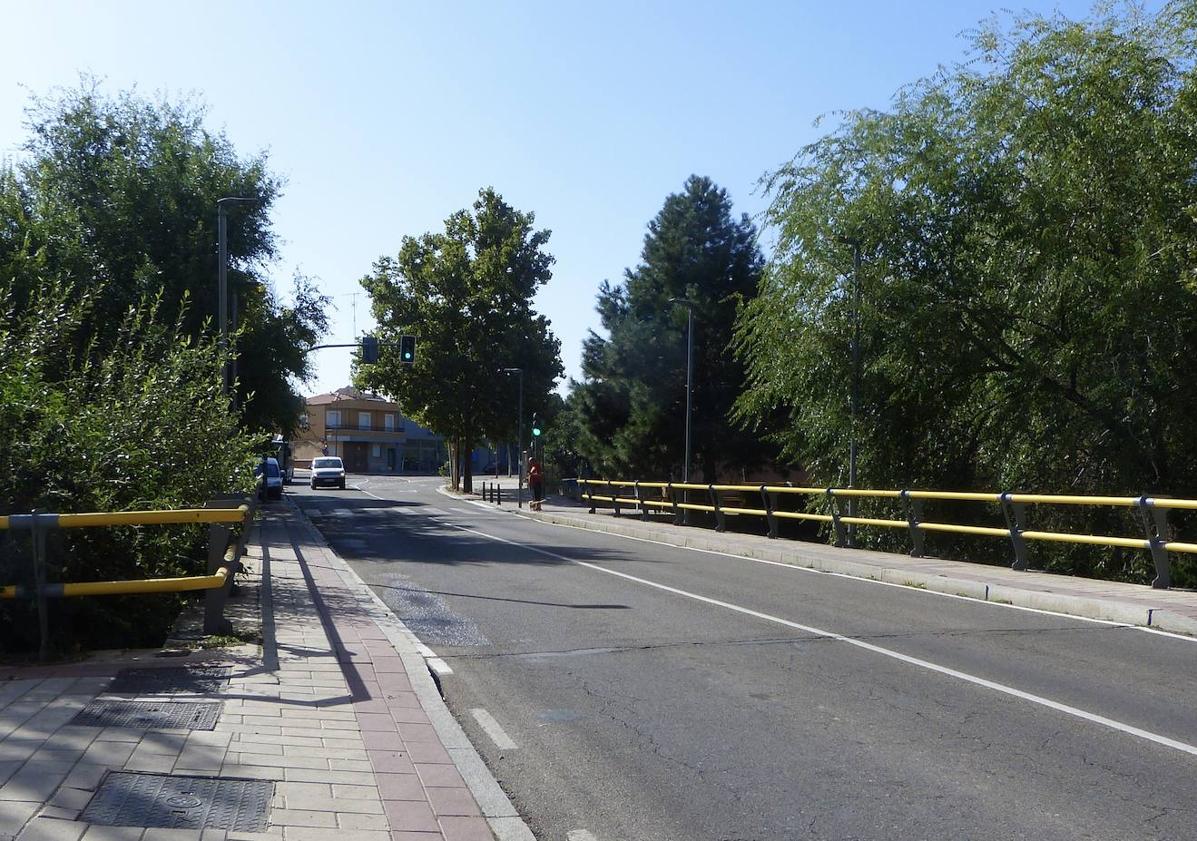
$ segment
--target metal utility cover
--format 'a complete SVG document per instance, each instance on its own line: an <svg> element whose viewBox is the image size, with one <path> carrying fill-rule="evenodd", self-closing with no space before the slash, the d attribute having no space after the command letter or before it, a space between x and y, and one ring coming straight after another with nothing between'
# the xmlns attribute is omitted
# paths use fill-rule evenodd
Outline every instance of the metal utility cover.
<svg viewBox="0 0 1197 841"><path fill-rule="evenodd" d="M164 729L213 730L223 707L222 703L201 703L110 700L94 700L88 704L76 715L70 724L80 726L152 728Z"/></svg>
<svg viewBox="0 0 1197 841"><path fill-rule="evenodd" d="M261 832L266 830L269 805L274 793L274 782L265 780L223 779L205 777L123 772L113 772L108 774L80 817L82 821L100 825L174 828L199 830L213 828L234 832Z"/></svg>
<svg viewBox="0 0 1197 841"><path fill-rule="evenodd" d="M199 693L219 692L227 682L228 671L227 667L193 666L188 667L136 668L120 670L106 691L112 693L141 694Z"/></svg>

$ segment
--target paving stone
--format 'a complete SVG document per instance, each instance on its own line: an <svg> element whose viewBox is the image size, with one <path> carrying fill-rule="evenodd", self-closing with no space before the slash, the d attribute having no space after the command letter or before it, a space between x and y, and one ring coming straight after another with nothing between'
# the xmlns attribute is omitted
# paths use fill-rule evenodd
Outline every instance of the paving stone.
<svg viewBox="0 0 1197 841"><path fill-rule="evenodd" d="M435 728L428 724L414 724L398 723L399 732L404 741L409 744L417 742L433 742L439 745L440 740Z"/></svg>
<svg viewBox="0 0 1197 841"><path fill-rule="evenodd" d="M426 802L399 800L388 800L383 802L391 830L431 832L441 830L430 807Z"/></svg>
<svg viewBox="0 0 1197 841"><path fill-rule="evenodd" d="M435 813L439 816L480 816L479 808L470 791L466 788L461 788L433 788L427 790L428 799Z"/></svg>
<svg viewBox="0 0 1197 841"><path fill-rule="evenodd" d="M387 830L390 825L385 815L379 815L355 813L342 813L335 814L339 828L347 829Z"/></svg>
<svg viewBox="0 0 1197 841"><path fill-rule="evenodd" d="M140 841L145 830L141 827L123 827L91 825L84 834L83 841Z"/></svg>
<svg viewBox="0 0 1197 841"><path fill-rule="evenodd" d="M429 763L452 764L452 759L443 746L438 742L413 742L406 745L407 752L413 762L422 763Z"/></svg>
<svg viewBox="0 0 1197 841"><path fill-rule="evenodd" d="M484 818L478 817L447 817L441 818L441 829L446 841L494 841L494 836Z"/></svg>
<svg viewBox="0 0 1197 841"><path fill-rule="evenodd" d="M380 795L377 787L372 785L357 785L335 784L331 786L333 798L376 800L380 799Z"/></svg>
<svg viewBox="0 0 1197 841"><path fill-rule="evenodd" d="M347 830L338 830L335 834L337 841L391 841L391 834L386 831L380 831L359 829ZM288 841L326 841L329 837L329 829L304 827L287 827L284 831L284 838Z"/></svg>
<svg viewBox="0 0 1197 841"><path fill-rule="evenodd" d="M332 788L329 784L319 783L280 782L276 787L276 793L285 797L305 797L332 798Z"/></svg>
<svg viewBox="0 0 1197 841"><path fill-rule="evenodd" d="M425 787L465 787L465 781L454 765L415 763L414 767Z"/></svg>
<svg viewBox="0 0 1197 841"><path fill-rule="evenodd" d="M46 802L65 778L72 766L68 763L44 762L35 762L29 761L0 788L0 800L10 800Z"/></svg>
<svg viewBox="0 0 1197 841"><path fill-rule="evenodd" d="M177 757L173 755L154 754L135 751L124 765L125 770L148 772L168 772L172 770L175 764Z"/></svg>
<svg viewBox="0 0 1197 841"><path fill-rule="evenodd" d="M71 820L62 820L51 818L36 817L29 822L21 833L17 837L17 841L78 841L88 825Z"/></svg>
<svg viewBox="0 0 1197 841"><path fill-rule="evenodd" d="M310 810L286 809L275 809L271 811L270 820L272 825L287 826L320 827L337 827L336 814L329 812Z"/></svg>
<svg viewBox="0 0 1197 841"><path fill-rule="evenodd" d="M350 783L360 783L362 776L360 772L342 771L295 768L288 768L284 770L286 781L303 782Z"/></svg>
<svg viewBox="0 0 1197 841"><path fill-rule="evenodd" d="M75 766L65 779L63 784L75 789L94 790L110 768L105 765L80 763Z"/></svg>
<svg viewBox="0 0 1197 841"><path fill-rule="evenodd" d="M424 790L417 775L413 774L393 774L381 773L376 776L379 796L384 800L426 800Z"/></svg>
<svg viewBox="0 0 1197 841"><path fill-rule="evenodd" d="M0 806L0 838L16 835L19 830L30 820L40 807L40 803L32 802L10 801L1 801Z"/></svg>

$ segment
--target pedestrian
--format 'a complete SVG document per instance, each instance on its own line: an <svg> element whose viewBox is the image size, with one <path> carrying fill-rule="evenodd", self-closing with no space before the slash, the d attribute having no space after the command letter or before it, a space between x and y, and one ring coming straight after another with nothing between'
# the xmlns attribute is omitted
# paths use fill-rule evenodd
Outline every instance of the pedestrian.
<svg viewBox="0 0 1197 841"><path fill-rule="evenodd" d="M528 474L528 482L532 495L531 510L540 511L544 495L544 486L543 473L541 467L535 457L529 459Z"/></svg>
<svg viewBox="0 0 1197 841"><path fill-rule="evenodd" d="M322 442L322 455L327 456L329 452L328 446L326 442Z"/></svg>

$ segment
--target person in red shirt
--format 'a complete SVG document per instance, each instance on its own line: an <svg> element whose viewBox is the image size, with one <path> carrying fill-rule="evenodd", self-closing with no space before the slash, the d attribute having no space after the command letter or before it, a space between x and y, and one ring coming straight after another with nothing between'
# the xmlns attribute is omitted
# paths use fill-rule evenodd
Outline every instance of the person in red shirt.
<svg viewBox="0 0 1197 841"><path fill-rule="evenodd" d="M532 496L531 509L539 511L541 507L544 496L544 486L543 473L541 467L535 458L530 458L528 465L528 481Z"/></svg>

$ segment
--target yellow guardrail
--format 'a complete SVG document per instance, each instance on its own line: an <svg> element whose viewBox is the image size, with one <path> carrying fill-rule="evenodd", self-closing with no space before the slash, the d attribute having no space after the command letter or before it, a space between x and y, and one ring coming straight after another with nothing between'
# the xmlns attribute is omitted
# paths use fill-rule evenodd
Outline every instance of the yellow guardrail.
<svg viewBox="0 0 1197 841"><path fill-rule="evenodd" d="M594 514L596 502L610 503L618 514L621 506L635 507L646 520L651 510L671 509L679 525L684 511L700 511L715 514L717 531L725 530L725 516L757 516L767 518L770 537L778 537L777 520L796 520L829 523L834 527L837 545L852 545L851 526L909 530L914 544L913 555L923 555L925 532L1008 538L1014 543L1014 569L1027 568L1026 541L1095 545L1150 551L1156 568L1155 588L1168 588L1170 581L1168 552L1197 554L1197 543L1170 540L1167 512L1175 510L1197 510L1197 500L1142 496L1098 496L996 492L797 487L789 485L710 484L632 481L578 478L577 483ZM1041 505L1113 507L1137 509L1145 537L1131 537L1032 530L1027 528L1027 507ZM921 506L924 501L975 502L1000 506L1007 522L1004 528L957 523L923 522ZM844 511L839 500L864 500L898 501L905 507L903 519L856 516L852 508ZM832 513L785 510L779 505L782 498L795 495L824 499ZM689 499L694 490L709 494L709 505ZM750 494L761 501L760 508L747 504Z"/></svg>
<svg viewBox="0 0 1197 841"><path fill-rule="evenodd" d="M244 528L238 542L230 542L229 525L240 523L247 528L255 509L252 504L222 505L214 500L213 507L180 509L59 514L38 512L0 516L0 530L27 530L31 532L33 549L34 585L0 585L0 600L31 598L37 601L42 644L41 655L44 660L47 654L46 599L51 598L185 592L203 590L208 591L204 624L205 633L218 633L227 630L227 623L223 618L224 598L237 568L245 537ZM53 583L45 581L46 555L46 533L52 529L169 525L174 524L205 524L209 526L208 575L152 579Z"/></svg>

